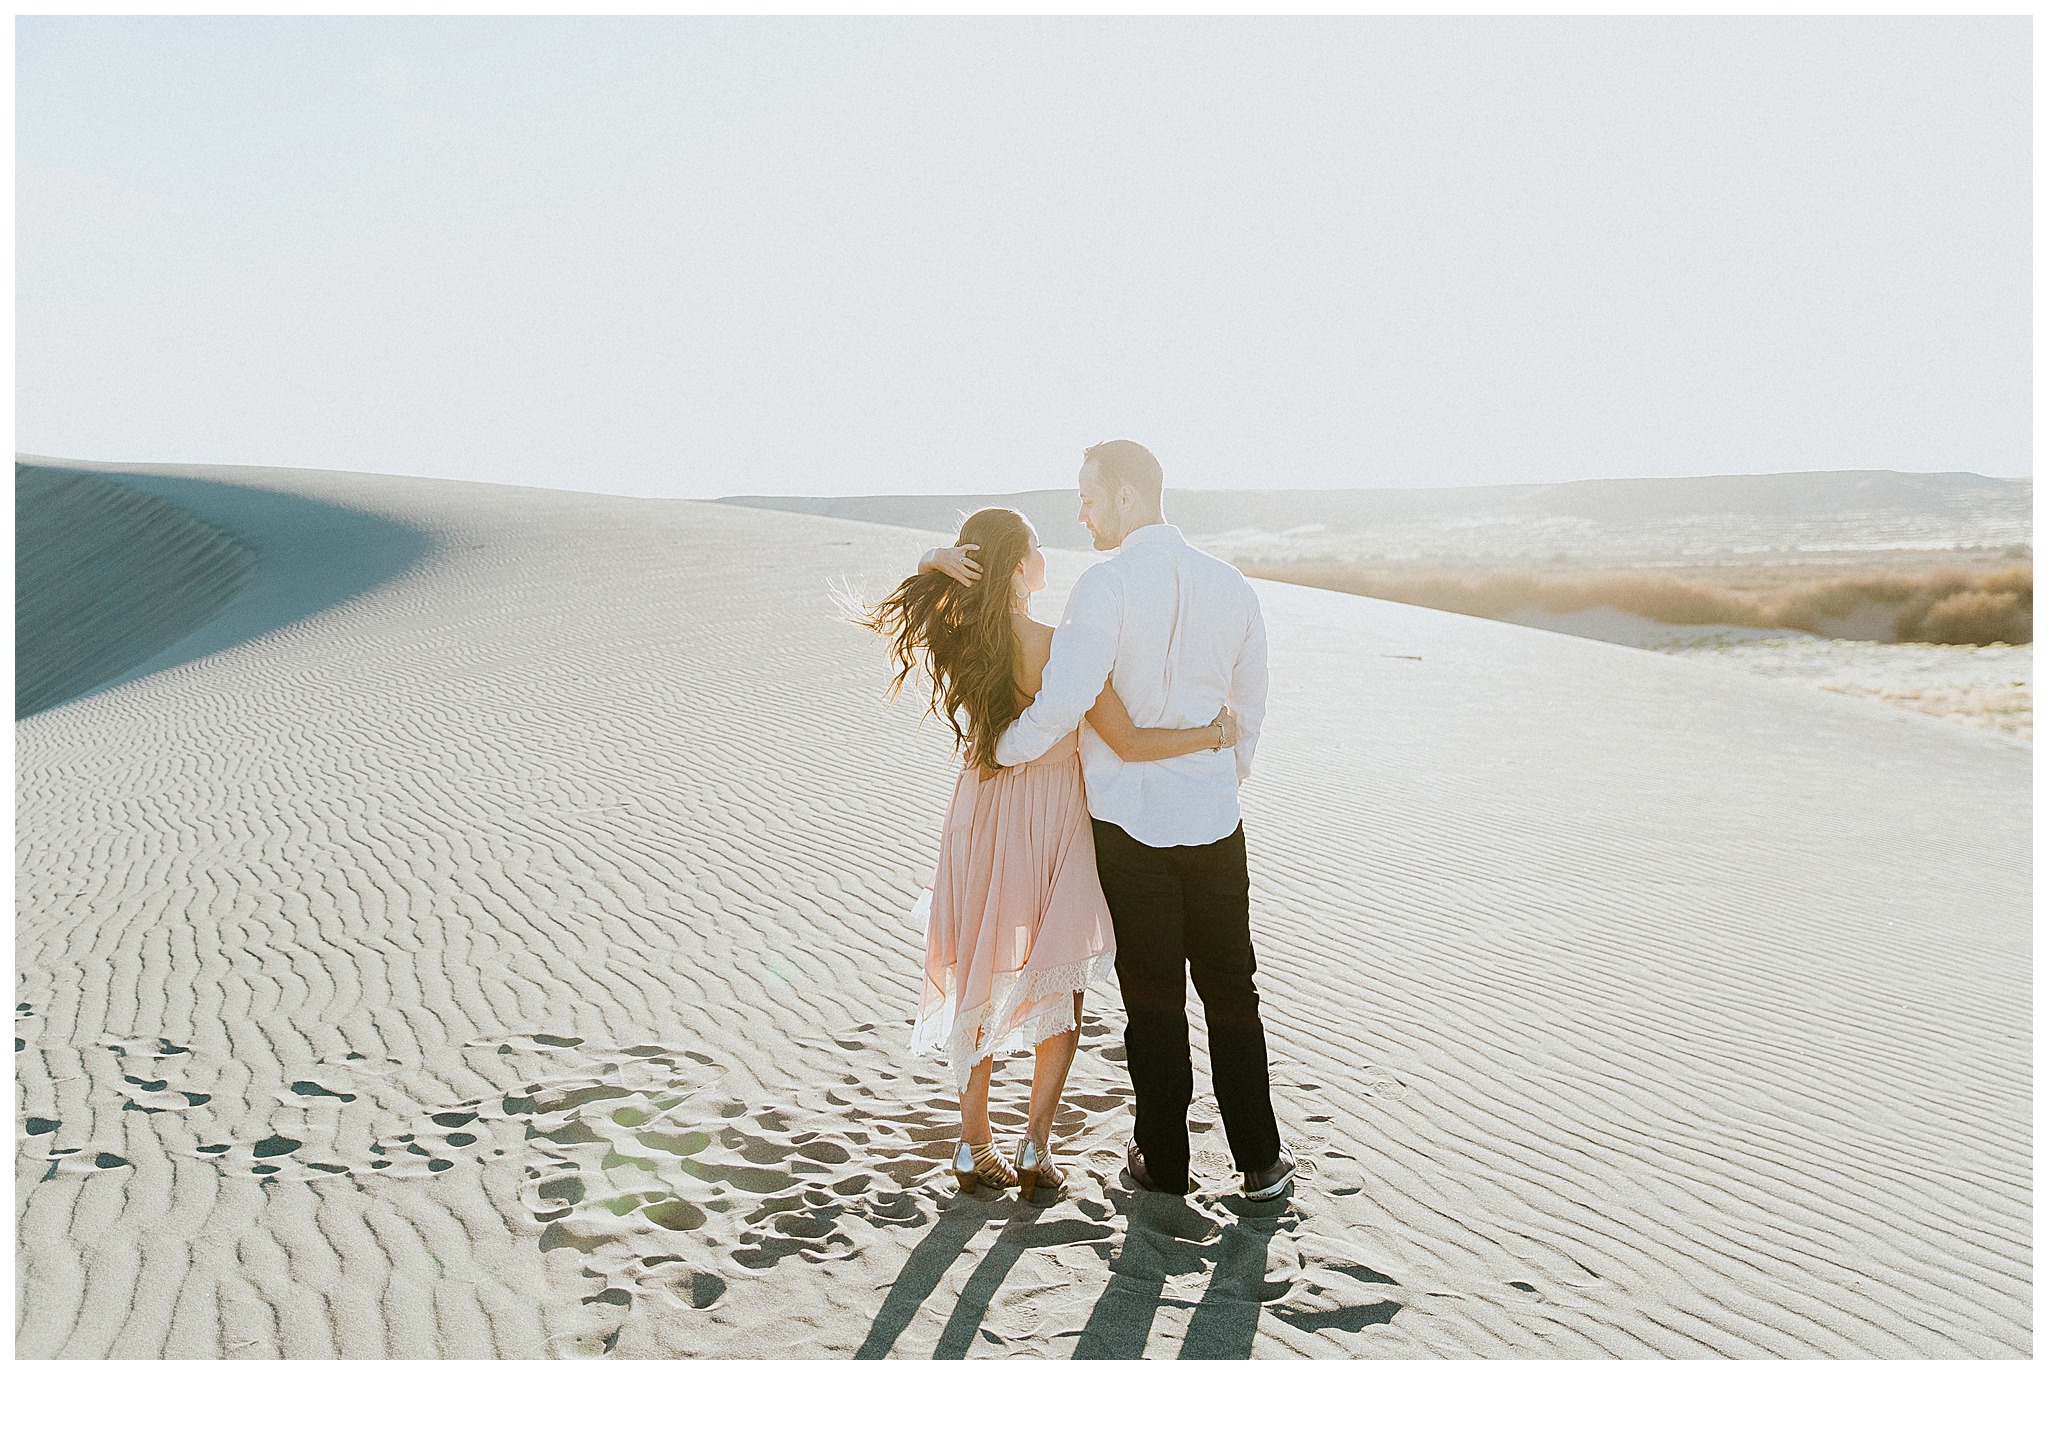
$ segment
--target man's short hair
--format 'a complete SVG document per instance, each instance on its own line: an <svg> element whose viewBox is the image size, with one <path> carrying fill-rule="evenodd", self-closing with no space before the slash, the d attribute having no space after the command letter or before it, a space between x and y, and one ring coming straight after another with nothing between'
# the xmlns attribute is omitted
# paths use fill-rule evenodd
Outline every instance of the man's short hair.
<svg viewBox="0 0 2048 1445"><path fill-rule="evenodd" d="M1099 474L1106 489L1113 495L1118 487L1126 484L1132 487L1141 505L1157 511L1160 505L1163 486L1163 474L1159 462L1147 448L1132 441L1119 439L1106 441L1087 448L1084 454L1084 465L1091 461L1097 464Z"/></svg>

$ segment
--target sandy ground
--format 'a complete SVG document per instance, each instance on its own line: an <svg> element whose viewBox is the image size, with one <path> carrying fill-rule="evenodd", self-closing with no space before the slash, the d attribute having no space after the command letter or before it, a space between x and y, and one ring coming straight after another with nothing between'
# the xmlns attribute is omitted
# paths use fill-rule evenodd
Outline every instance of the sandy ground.
<svg viewBox="0 0 2048 1445"><path fill-rule="evenodd" d="M1711 663L1871 702L1905 709L2024 741L2032 739L2032 644L1969 646L1863 641L1819 637L1798 630L1661 624L1610 607L1568 613L1526 611L1505 619L1515 623Z"/></svg>
<svg viewBox="0 0 2048 1445"><path fill-rule="evenodd" d="M1254 1206L1234 1196L1212 1106L1197 1106L1199 1193L1184 1201L1134 1195L1117 1168L1128 1119L1114 990L1097 995L1056 1141L1080 1169L1072 1196L1046 1208L955 1195L944 1166L954 1127L938 1064L904 1056L920 969L903 913L932 858L952 773L943 730L882 706L876 645L832 617L830 580L894 581L928 535L838 519L421 479L230 468L139 468L117 480L246 545L255 569L216 613L164 654L18 724L17 1353L31 1357L620 1356L2027 1356L2031 1347L2028 751L2011 740L1746 673L1557 634L1263 582L1276 694L1245 810L1279 1117L1307 1168L1292 1198ZM1014 1132L1026 1071L998 1073L998 1128ZM1056 555L1046 616L1089 559Z"/></svg>
<svg viewBox="0 0 2048 1445"><path fill-rule="evenodd" d="M1849 641L1797 635L1733 640L1706 639L1662 644L1659 650L1908 709L2023 740L2032 737L2031 644L1970 647Z"/></svg>

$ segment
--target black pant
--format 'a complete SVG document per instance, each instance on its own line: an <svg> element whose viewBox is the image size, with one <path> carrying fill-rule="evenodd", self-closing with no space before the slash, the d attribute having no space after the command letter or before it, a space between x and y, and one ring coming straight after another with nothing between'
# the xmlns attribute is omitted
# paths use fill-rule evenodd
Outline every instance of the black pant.
<svg viewBox="0 0 2048 1445"><path fill-rule="evenodd" d="M1269 1168L1278 1157L1281 1142L1271 1105L1266 1044L1253 977L1255 961L1249 930L1246 849L1242 824L1228 837L1203 845L1154 847L1140 843L1113 823L1092 819L1099 879L1113 921L1117 949L1115 962L1127 1015L1125 1040L1136 1109L1135 1138L1154 1183L1165 1189L1185 1188L1190 1155L1187 1120L1193 1089L1185 985L1191 975L1207 1022L1214 1089L1236 1166L1241 1172Z"/></svg>

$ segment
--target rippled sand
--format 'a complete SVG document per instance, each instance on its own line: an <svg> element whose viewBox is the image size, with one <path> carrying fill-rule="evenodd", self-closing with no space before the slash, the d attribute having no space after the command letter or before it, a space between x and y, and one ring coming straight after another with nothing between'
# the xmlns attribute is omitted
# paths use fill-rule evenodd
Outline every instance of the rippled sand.
<svg viewBox="0 0 2048 1445"><path fill-rule="evenodd" d="M831 610L831 582L892 582L931 535L829 518L413 478L243 468L153 468L108 478L249 549L249 573L152 579L204 620L172 646L17 724L17 1354L28 1357L1093 1356L1269 1357L2024 1356L2031 1352L2029 758L2010 741L1725 668L1477 619L1262 582L1276 684L1265 742L1244 800L1278 1117L1306 1166L1291 1198L1253 1206L1235 1195L1212 1106L1196 1109L1198 1192L1183 1202L1135 1193L1118 1168L1129 1119L1114 989L1096 994L1056 1147L1078 1167L1071 1196L1047 1207L955 1194L946 1165L954 1124L939 1067L904 1055L921 970L903 912L930 865L952 775L943 730L881 706L882 658ZM101 592L137 585L135 569L92 561L96 512L87 504L43 520ZM998 1072L998 1129L1015 1134L1025 1068ZM1090 559L1055 554L1046 616ZM135 617L144 598L108 596L104 617Z"/></svg>

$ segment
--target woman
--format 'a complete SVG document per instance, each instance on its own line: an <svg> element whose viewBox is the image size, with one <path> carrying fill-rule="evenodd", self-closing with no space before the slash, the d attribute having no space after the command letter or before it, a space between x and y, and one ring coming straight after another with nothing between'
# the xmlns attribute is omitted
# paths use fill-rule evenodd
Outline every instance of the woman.
<svg viewBox="0 0 2048 1445"><path fill-rule="evenodd" d="M1029 597L1045 587L1045 559L1029 521L1008 508L987 508L966 519L953 548L933 548L916 572L873 608L858 608L852 620L889 639L897 671L886 692L892 699L920 665L932 679L931 713L950 724L965 758L944 823L930 890L924 992L912 1040L913 1054L946 1049L961 1099L961 1140L952 1165L962 1191L1019 1184L1028 1201L1041 1186L1058 1191L1066 1178L1049 1153L1051 1123L1077 1046L1083 990L1111 973L1115 937L1097 877L1078 749L1079 728L1032 762L1001 770L995 763L996 742L1037 695L1054 630L1029 616ZM1106 687L1086 718L1103 740L1127 760L1160 759L1234 744L1234 723L1227 710L1208 726L1179 729L1137 728L1112 687ZM988 1117L988 1092L996 1051L1022 1045L1036 1049L1030 1107L1013 1168L994 1147Z"/></svg>

